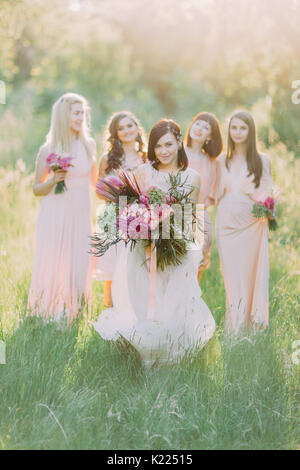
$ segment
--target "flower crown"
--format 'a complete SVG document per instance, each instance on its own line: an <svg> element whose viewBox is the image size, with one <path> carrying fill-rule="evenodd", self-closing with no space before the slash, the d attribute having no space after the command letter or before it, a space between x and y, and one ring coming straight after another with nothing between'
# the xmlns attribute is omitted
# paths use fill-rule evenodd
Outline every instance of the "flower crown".
<svg viewBox="0 0 300 470"><path fill-rule="evenodd" d="M168 132L171 132L174 136L179 144L180 143L182 142L182 136L181 132L172 126L168 123L166 128Z"/></svg>

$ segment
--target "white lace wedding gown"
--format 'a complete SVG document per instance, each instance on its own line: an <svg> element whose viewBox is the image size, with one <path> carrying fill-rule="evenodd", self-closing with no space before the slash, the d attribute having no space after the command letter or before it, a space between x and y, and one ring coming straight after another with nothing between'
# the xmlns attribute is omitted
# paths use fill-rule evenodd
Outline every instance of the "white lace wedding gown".
<svg viewBox="0 0 300 470"><path fill-rule="evenodd" d="M199 350L206 344L213 335L215 330L215 321L208 307L201 297L201 290L197 281L198 266L203 256L202 251L195 243L191 243L190 249L179 266L168 266L163 272L157 269L156 294L156 302L153 316L150 321L148 317L149 273L145 265L146 253L142 243L138 243L132 251L129 247L121 253L122 258L115 269L112 290L113 307L103 311L94 325L95 330L106 340L116 340L121 336L128 340L140 353L144 363L150 365L156 361L163 362L177 362L187 351ZM165 191L169 190L169 180L167 173L155 170L150 164L140 166L137 176L140 187L144 191L154 185ZM183 179L188 178L187 183L191 184L195 171L189 168L182 172Z"/></svg>

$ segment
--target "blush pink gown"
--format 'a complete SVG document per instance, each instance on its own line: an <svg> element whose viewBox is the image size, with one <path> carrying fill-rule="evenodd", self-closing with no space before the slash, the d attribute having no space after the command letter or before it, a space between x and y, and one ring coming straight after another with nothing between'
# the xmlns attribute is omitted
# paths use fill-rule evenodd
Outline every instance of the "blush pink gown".
<svg viewBox="0 0 300 470"><path fill-rule="evenodd" d="M33 270L28 302L28 314L32 313L57 320L65 315L69 321L75 317L82 305L89 302L91 294L91 281L93 258L88 253L90 249L90 236L92 232L89 189L92 164L88 157L84 145L78 139L71 144L70 155L75 159L71 162L75 165L69 169L65 180L67 191L61 194L54 194L54 187L49 194L43 197L36 225L35 254Z"/></svg>
<svg viewBox="0 0 300 470"><path fill-rule="evenodd" d="M199 197L199 204L205 204L206 208L207 207L214 202L211 199L211 195L212 189L215 185L216 177L216 159L212 159L207 155L203 151L196 163L192 160L189 161L189 166L199 173L201 178L201 181Z"/></svg>
<svg viewBox="0 0 300 470"><path fill-rule="evenodd" d="M215 190L215 197L218 205L216 221L216 236L224 279L226 294L226 307L225 328L227 333L235 335L250 323L266 327L268 323L268 291L269 273L268 234L267 221L253 218L252 211L254 202L265 198L272 193L272 182L269 158L265 155L261 155L263 163L263 174L258 189L252 182L253 176L249 177L246 161L239 170L233 166L228 170L225 165L226 156L222 153L217 162L217 178Z"/></svg>
<svg viewBox="0 0 300 470"><path fill-rule="evenodd" d="M213 194L213 189L216 183L216 159L212 159L207 155L203 151L201 156L200 155L196 162L193 160L189 160L189 167L193 169L199 173L201 179L199 197L199 203L203 204L207 207L214 203ZM199 274L209 267L210 263L210 259L212 236L212 226L210 218L207 212L206 214L206 219L205 230L207 230L209 234L210 246L209 246L199 267Z"/></svg>

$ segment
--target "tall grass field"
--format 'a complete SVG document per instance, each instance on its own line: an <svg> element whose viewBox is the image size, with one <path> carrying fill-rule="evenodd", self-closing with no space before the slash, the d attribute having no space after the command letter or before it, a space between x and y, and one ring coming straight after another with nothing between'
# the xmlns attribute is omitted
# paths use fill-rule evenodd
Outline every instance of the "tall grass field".
<svg viewBox="0 0 300 470"><path fill-rule="evenodd" d="M300 161L294 159L281 143L268 150L272 164L273 179L282 189L278 212L279 230L270 234L270 323L266 331L240 337L230 342L224 335L225 295L215 239L213 243L211 266L203 275L201 282L202 295L218 324L215 336L202 351L179 364L145 369L134 350L122 344L104 341L93 329L90 318L85 313L69 327L63 328L52 322L46 324L38 319L24 318L33 262L35 224L41 200L32 194L33 176L20 159L14 167L0 169L0 218L1 222L0 243L0 338L1 342L0 369L0 449L181 449L300 449L299 421L300 312L299 185ZM103 282L93 281L92 321L96 319L103 308ZM214 221L215 209L209 209ZM94 210L97 204L95 197L93 203Z"/></svg>

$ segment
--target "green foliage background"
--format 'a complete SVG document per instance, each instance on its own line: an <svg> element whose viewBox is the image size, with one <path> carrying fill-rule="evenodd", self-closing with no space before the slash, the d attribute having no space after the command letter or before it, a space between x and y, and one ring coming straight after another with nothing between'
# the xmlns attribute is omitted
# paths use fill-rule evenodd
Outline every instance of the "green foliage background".
<svg viewBox="0 0 300 470"><path fill-rule="evenodd" d="M69 89L85 95L91 104L93 133L100 145L103 128L111 112L127 108L136 113L147 130L161 117L165 115L177 119L185 130L193 115L201 110L213 111L226 129L225 118L236 108L250 108L256 119L260 138L266 146L281 141L299 157L299 121L300 105L292 104L292 82L300 78L300 31L298 27L300 16L300 3L295 0L204 0L200 1L190 0L69 0L2 0L0 6L0 56L1 60L0 79L6 83L6 105L0 105L0 164L7 165L22 157L29 167L33 168L36 153L49 127L51 106L60 95Z"/></svg>
<svg viewBox="0 0 300 470"><path fill-rule="evenodd" d="M0 339L6 343L6 365L0 363L0 449L299 449L299 367L293 359L296 351L293 343L299 339L300 254L299 249L299 106L292 103L292 82L300 78L300 2L291 0L72 0L0 0L0 78L6 85L6 104L0 104L0 273ZM65 331L54 324L44 325L39 322L23 322L32 268L35 224L40 202L31 192L35 157L49 127L51 106L60 95L69 90L81 93L89 100L92 111L92 132L97 140L99 157L103 128L112 111L127 108L136 113L147 130L162 116L175 117L185 130L193 115L202 110L213 111L220 119L225 136L227 115L237 108L246 108L252 111L257 124L261 148L266 147L271 159L274 180L283 190L278 211L280 227L270 238L270 325L265 333L241 338L229 344L224 336L225 294L215 239L213 245L211 268L204 273L201 281L202 295L216 319L217 333L204 352L177 366L148 370L142 369L133 350L101 340L85 316ZM103 283L94 282L92 319L96 319L103 306Z"/></svg>

